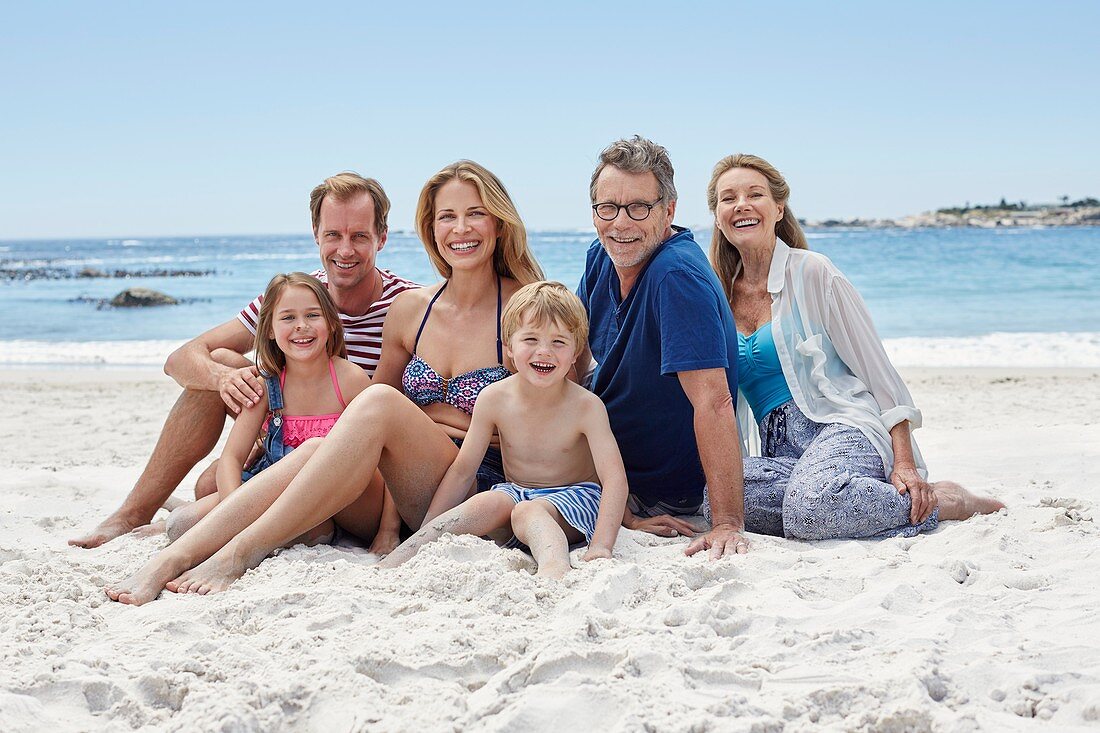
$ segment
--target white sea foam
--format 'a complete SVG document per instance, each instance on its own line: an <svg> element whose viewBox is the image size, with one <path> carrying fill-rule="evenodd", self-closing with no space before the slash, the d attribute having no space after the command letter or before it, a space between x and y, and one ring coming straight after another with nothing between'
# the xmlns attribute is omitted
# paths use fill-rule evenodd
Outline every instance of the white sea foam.
<svg viewBox="0 0 1100 733"><path fill-rule="evenodd" d="M20 366L43 365L68 366L149 366L160 367L171 352L184 342L173 340L53 342L22 340L0 342L0 366Z"/></svg>
<svg viewBox="0 0 1100 733"><path fill-rule="evenodd" d="M885 340L886 349L895 366L902 367L1100 367L1100 332L1023 333L1002 332L971 337L910 337Z"/></svg>
<svg viewBox="0 0 1100 733"><path fill-rule="evenodd" d="M1100 368L1100 332L1062 333L996 333L973 337L917 337L885 339L885 347L894 364L899 367L1013 367L1052 368L1061 367ZM56 342L16 340L0 342L0 366L54 365L59 366L161 366L169 353L183 343L175 340Z"/></svg>
<svg viewBox="0 0 1100 733"><path fill-rule="evenodd" d="M297 252L274 252L246 253L236 254L222 259L233 261L268 261L272 260L283 261L289 261L307 259L315 262L318 254L314 251L301 251Z"/></svg>

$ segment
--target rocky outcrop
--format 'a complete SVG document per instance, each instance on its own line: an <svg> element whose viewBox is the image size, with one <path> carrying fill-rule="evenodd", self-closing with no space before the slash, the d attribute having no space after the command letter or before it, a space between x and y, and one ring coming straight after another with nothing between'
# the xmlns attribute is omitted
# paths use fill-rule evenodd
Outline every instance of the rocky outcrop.
<svg viewBox="0 0 1100 733"><path fill-rule="evenodd" d="M67 267L42 266L24 267L6 260L0 260L0 281L23 281L109 278L122 279L149 278L203 277L216 275L215 270L195 270L158 268L154 269L134 270L116 269L109 272L90 267L85 267L79 270Z"/></svg>
<svg viewBox="0 0 1100 733"><path fill-rule="evenodd" d="M179 304L178 300L161 292L147 288L140 287L126 288L109 301L109 305L115 307L146 307Z"/></svg>

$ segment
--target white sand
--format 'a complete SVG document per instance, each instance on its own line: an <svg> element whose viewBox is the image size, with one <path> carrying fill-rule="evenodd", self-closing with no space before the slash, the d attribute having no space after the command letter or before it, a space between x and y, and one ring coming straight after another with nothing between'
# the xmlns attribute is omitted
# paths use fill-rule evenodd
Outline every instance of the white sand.
<svg viewBox="0 0 1100 733"><path fill-rule="evenodd" d="M90 370L0 372L0 609L0 730L184 730L451 731L596 730L709 731L1083 729L1100 726L1100 534L1094 521L1100 490L1100 371L906 371L927 425L917 433L935 478L952 478L1005 499L1008 512L943 526L933 534L912 539L805 543L756 536L752 554L716 562L681 556L683 543L622 531L614 560L579 566L560 585L535 579L525 556L471 537L442 541L396 572L376 573L368 554L333 548L293 549L265 562L225 594L207 597L164 595L139 609L108 602L100 587L133 571L163 540L124 538L87 552L64 542L114 509L134 481L178 388L160 374Z"/></svg>

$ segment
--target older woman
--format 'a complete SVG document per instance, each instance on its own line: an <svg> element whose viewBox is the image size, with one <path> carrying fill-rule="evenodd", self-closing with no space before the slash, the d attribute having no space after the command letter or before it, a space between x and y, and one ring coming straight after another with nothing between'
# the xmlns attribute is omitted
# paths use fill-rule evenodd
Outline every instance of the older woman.
<svg viewBox="0 0 1100 733"><path fill-rule="evenodd" d="M237 492L132 577L108 589L108 596L132 604L154 599L165 586L174 591L203 593L221 590L279 546L298 536L353 505L367 517L368 534L390 531L389 546L396 544L397 512L413 529L421 525L434 493L469 427L474 402L482 388L507 376L500 332L501 308L521 286L542 279L542 271L527 247L526 231L507 192L495 175L472 161L460 161L441 170L425 184L416 209L417 230L431 260L444 280L438 285L402 293L393 302L384 327L382 356L373 384L352 401L325 440L298 449L250 482L247 491ZM471 493L503 480L499 451L489 451ZM393 510L371 478L378 468L393 499Z"/></svg>
<svg viewBox="0 0 1100 733"><path fill-rule="evenodd" d="M994 499L978 497L952 482L927 483L927 471L910 431L921 425L921 414L886 354L865 305L853 286L825 256L808 251L804 234L788 204L789 188L779 171L759 157L741 154L725 157L715 166L708 190L708 205L716 220L709 255L731 305L739 333L739 426L751 449L757 433L748 412L757 422L760 457L745 457L746 528L751 531L802 539L910 536L935 528L939 520L962 519L1004 507Z"/></svg>

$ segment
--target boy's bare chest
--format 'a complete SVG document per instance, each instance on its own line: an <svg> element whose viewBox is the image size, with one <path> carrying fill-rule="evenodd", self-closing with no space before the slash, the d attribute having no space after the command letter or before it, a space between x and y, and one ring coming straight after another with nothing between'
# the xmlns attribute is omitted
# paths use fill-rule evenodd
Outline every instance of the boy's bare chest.
<svg viewBox="0 0 1100 733"><path fill-rule="evenodd" d="M578 431L564 413L545 412L525 412L520 419L506 421L498 426L502 450L509 459L533 463L552 463L570 458L576 454L583 441L583 434Z"/></svg>

